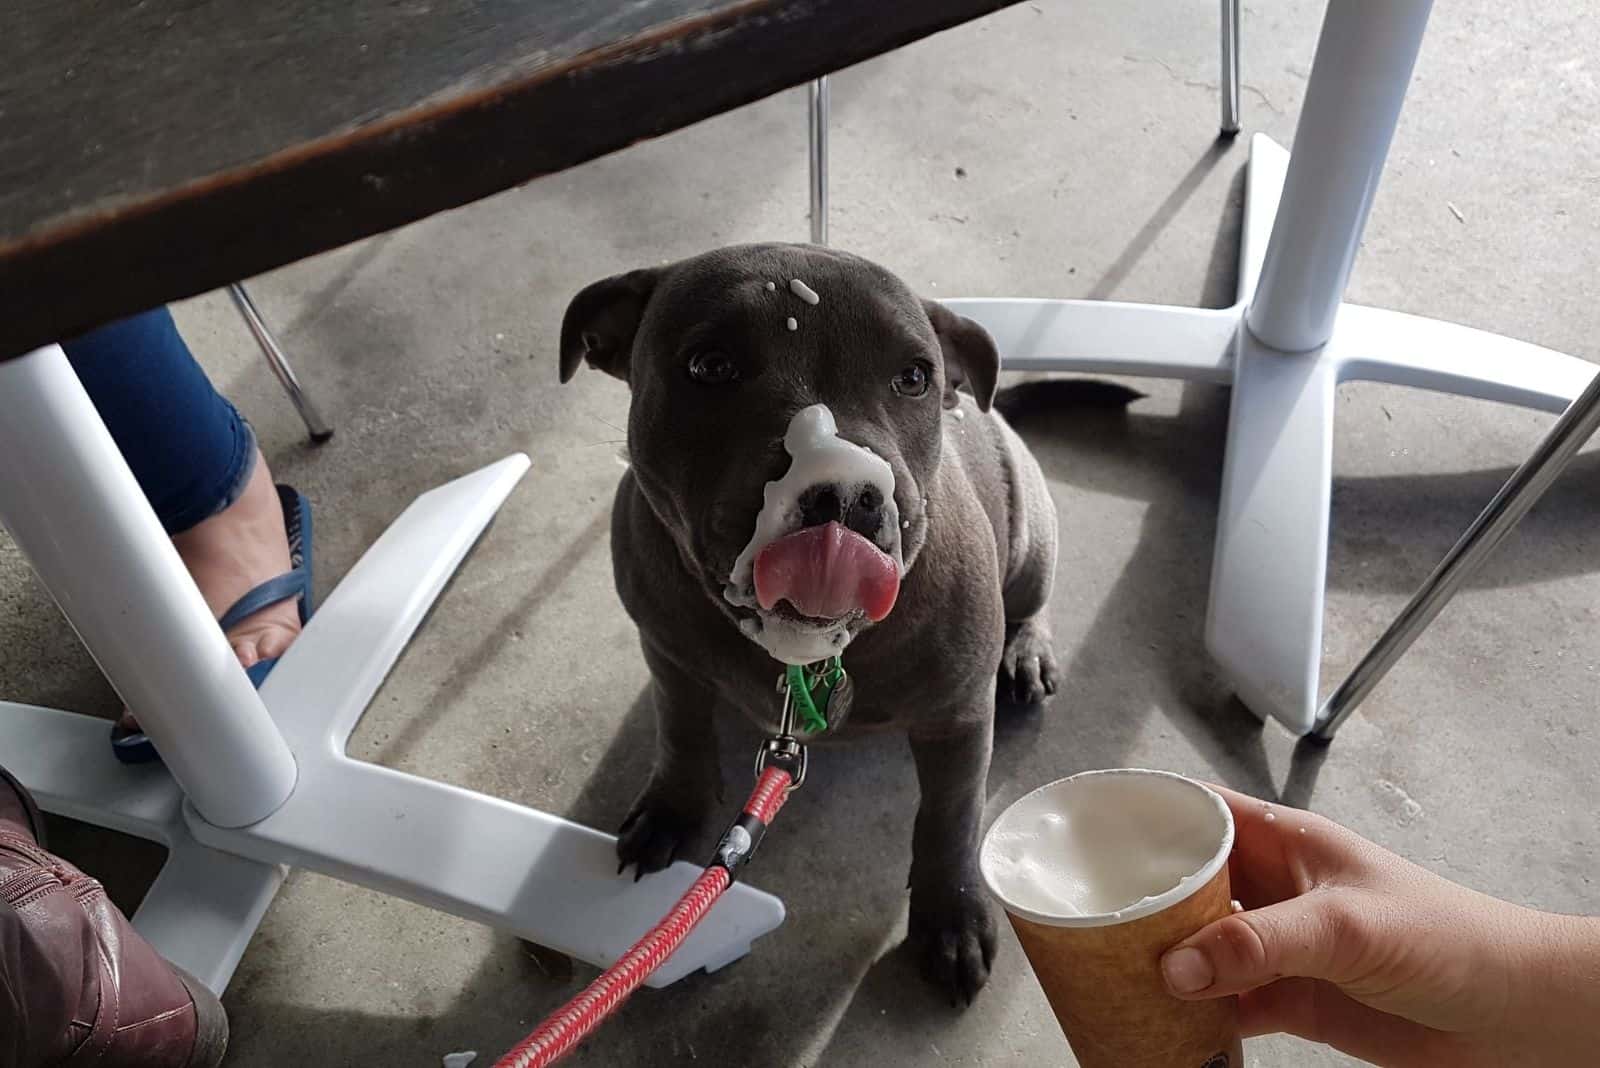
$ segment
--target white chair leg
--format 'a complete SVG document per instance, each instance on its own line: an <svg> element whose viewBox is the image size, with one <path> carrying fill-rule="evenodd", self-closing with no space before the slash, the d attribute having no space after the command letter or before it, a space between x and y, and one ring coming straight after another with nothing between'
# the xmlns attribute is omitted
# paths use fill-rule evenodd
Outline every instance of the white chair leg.
<svg viewBox="0 0 1600 1068"><path fill-rule="evenodd" d="M1561 414L1587 386L1595 376L1595 366L1586 360L1529 343L1463 325L1396 311L1346 303L1340 309L1336 338L1341 381L1371 381L1467 396Z"/></svg>
<svg viewBox="0 0 1600 1068"><path fill-rule="evenodd" d="M824 76L810 83L808 95L809 112L809 162L811 243L821 245L828 244L827 214L828 210L828 167L827 134L829 99L828 77Z"/></svg>
<svg viewBox="0 0 1600 1068"><path fill-rule="evenodd" d="M1240 42L1240 0L1221 0L1221 22L1220 29L1221 69L1219 81L1221 104L1221 132L1223 136L1231 137L1239 132L1240 78L1239 46Z"/></svg>
<svg viewBox="0 0 1600 1068"><path fill-rule="evenodd" d="M1234 309L1206 309L1103 301L990 298L962 298L943 301L946 307L982 325L990 333L1002 355L1002 369L1011 372L1060 372L1164 377L1226 385L1232 381L1233 350L1239 317Z"/></svg>
<svg viewBox="0 0 1600 1068"><path fill-rule="evenodd" d="M166 767L206 818L223 827L252 825L280 806L295 788L297 766L292 753L237 658L61 349L53 345L0 364L0 521L161 754Z"/></svg>
<svg viewBox="0 0 1600 1068"><path fill-rule="evenodd" d="M1329 527L1336 367L1319 352L1287 355L1266 349L1244 330L1239 331L1205 633L1206 644L1239 697L1257 716L1273 715L1299 735L1311 731L1317 710Z"/></svg>
<svg viewBox="0 0 1600 1068"><path fill-rule="evenodd" d="M305 391L278 343L264 322L250 297L241 284L236 283L228 286L228 292L265 357L272 371L284 389L303 422L312 444L322 444L331 438L333 430Z"/></svg>

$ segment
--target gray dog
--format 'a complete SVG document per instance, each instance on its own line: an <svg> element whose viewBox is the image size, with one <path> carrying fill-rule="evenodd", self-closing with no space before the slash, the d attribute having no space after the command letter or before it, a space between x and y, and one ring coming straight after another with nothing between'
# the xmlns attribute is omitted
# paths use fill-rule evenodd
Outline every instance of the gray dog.
<svg viewBox="0 0 1600 1068"><path fill-rule="evenodd" d="M1057 554L1056 515L1037 461L991 406L1000 365L995 345L982 327L914 294L892 273L859 257L813 246L767 244L732 247L595 282L576 296L565 313L560 342L561 379L567 382L584 361L630 385L629 468L617 489L612 524L613 572L622 603L638 627L653 686L659 746L653 774L620 830L619 858L646 874L669 865L680 845L712 817L722 788L711 711L732 705L771 725L779 665L769 650L823 644L844 654L851 708L844 733L900 727L908 734L921 789L910 875L910 927L931 977L968 1002L987 980L997 934L976 863L997 694L1033 704L1055 691L1056 671L1046 614ZM810 596L831 606L825 619L786 600L763 608L737 573L762 511L764 486L798 467L784 441L803 409L825 404L846 447L892 470L892 496L878 483L839 479L804 488L776 533L801 536L824 524L845 549L826 560L837 572L865 559L866 585L899 571L898 601L885 617L851 601L855 573ZM783 573L801 585L821 581L792 569Z"/></svg>

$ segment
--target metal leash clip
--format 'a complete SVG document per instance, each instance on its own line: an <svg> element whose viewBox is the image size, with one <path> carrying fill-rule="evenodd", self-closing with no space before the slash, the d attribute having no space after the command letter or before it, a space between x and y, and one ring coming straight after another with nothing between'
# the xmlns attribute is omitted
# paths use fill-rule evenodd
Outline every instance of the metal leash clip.
<svg viewBox="0 0 1600 1068"><path fill-rule="evenodd" d="M783 702L779 732L765 741L758 752L755 765L755 774L759 778L768 766L776 765L788 773L791 780L787 791L798 789L805 780L808 763L807 749L794 735L796 712L794 696L789 685L782 686Z"/></svg>

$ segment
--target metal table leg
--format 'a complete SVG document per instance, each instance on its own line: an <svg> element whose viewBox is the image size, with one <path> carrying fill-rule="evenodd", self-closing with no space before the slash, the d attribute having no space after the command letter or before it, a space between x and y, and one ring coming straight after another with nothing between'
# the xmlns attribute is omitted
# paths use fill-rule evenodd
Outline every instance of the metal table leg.
<svg viewBox="0 0 1600 1068"><path fill-rule="evenodd" d="M1221 68L1219 81L1221 104L1221 133L1228 138L1239 133L1240 93L1240 0L1221 0L1221 23L1220 28Z"/></svg>
<svg viewBox="0 0 1600 1068"><path fill-rule="evenodd" d="M828 244L828 153L827 146L829 99L829 79L825 76L810 83L808 97L810 212L811 243L821 245Z"/></svg>
<svg viewBox="0 0 1600 1068"><path fill-rule="evenodd" d="M228 286L228 292L277 378L297 411L313 444L322 444L332 437L333 431L304 389L273 334L269 330L249 295L240 283Z"/></svg>

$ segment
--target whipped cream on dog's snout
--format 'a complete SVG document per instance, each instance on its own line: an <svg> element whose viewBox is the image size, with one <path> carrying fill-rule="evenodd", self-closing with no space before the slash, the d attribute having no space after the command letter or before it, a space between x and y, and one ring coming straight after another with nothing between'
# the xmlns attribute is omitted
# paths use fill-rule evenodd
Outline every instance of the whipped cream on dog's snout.
<svg viewBox="0 0 1600 1068"><path fill-rule="evenodd" d="M732 605L757 609L760 618L741 620L741 630L784 663L805 664L836 655L849 643L851 620L882 618L892 605L904 567L901 555L899 514L894 499L894 474L888 462L864 447L839 437L836 422L828 406L816 403L793 416L783 441L791 463L783 477L766 484L753 535L736 560L723 593ZM856 499L863 490L875 490L881 501L881 528L871 540L836 523L803 530L801 496L819 486L831 487L847 499ZM838 618L794 618L779 611L778 600L786 601L796 612L848 610Z"/></svg>

